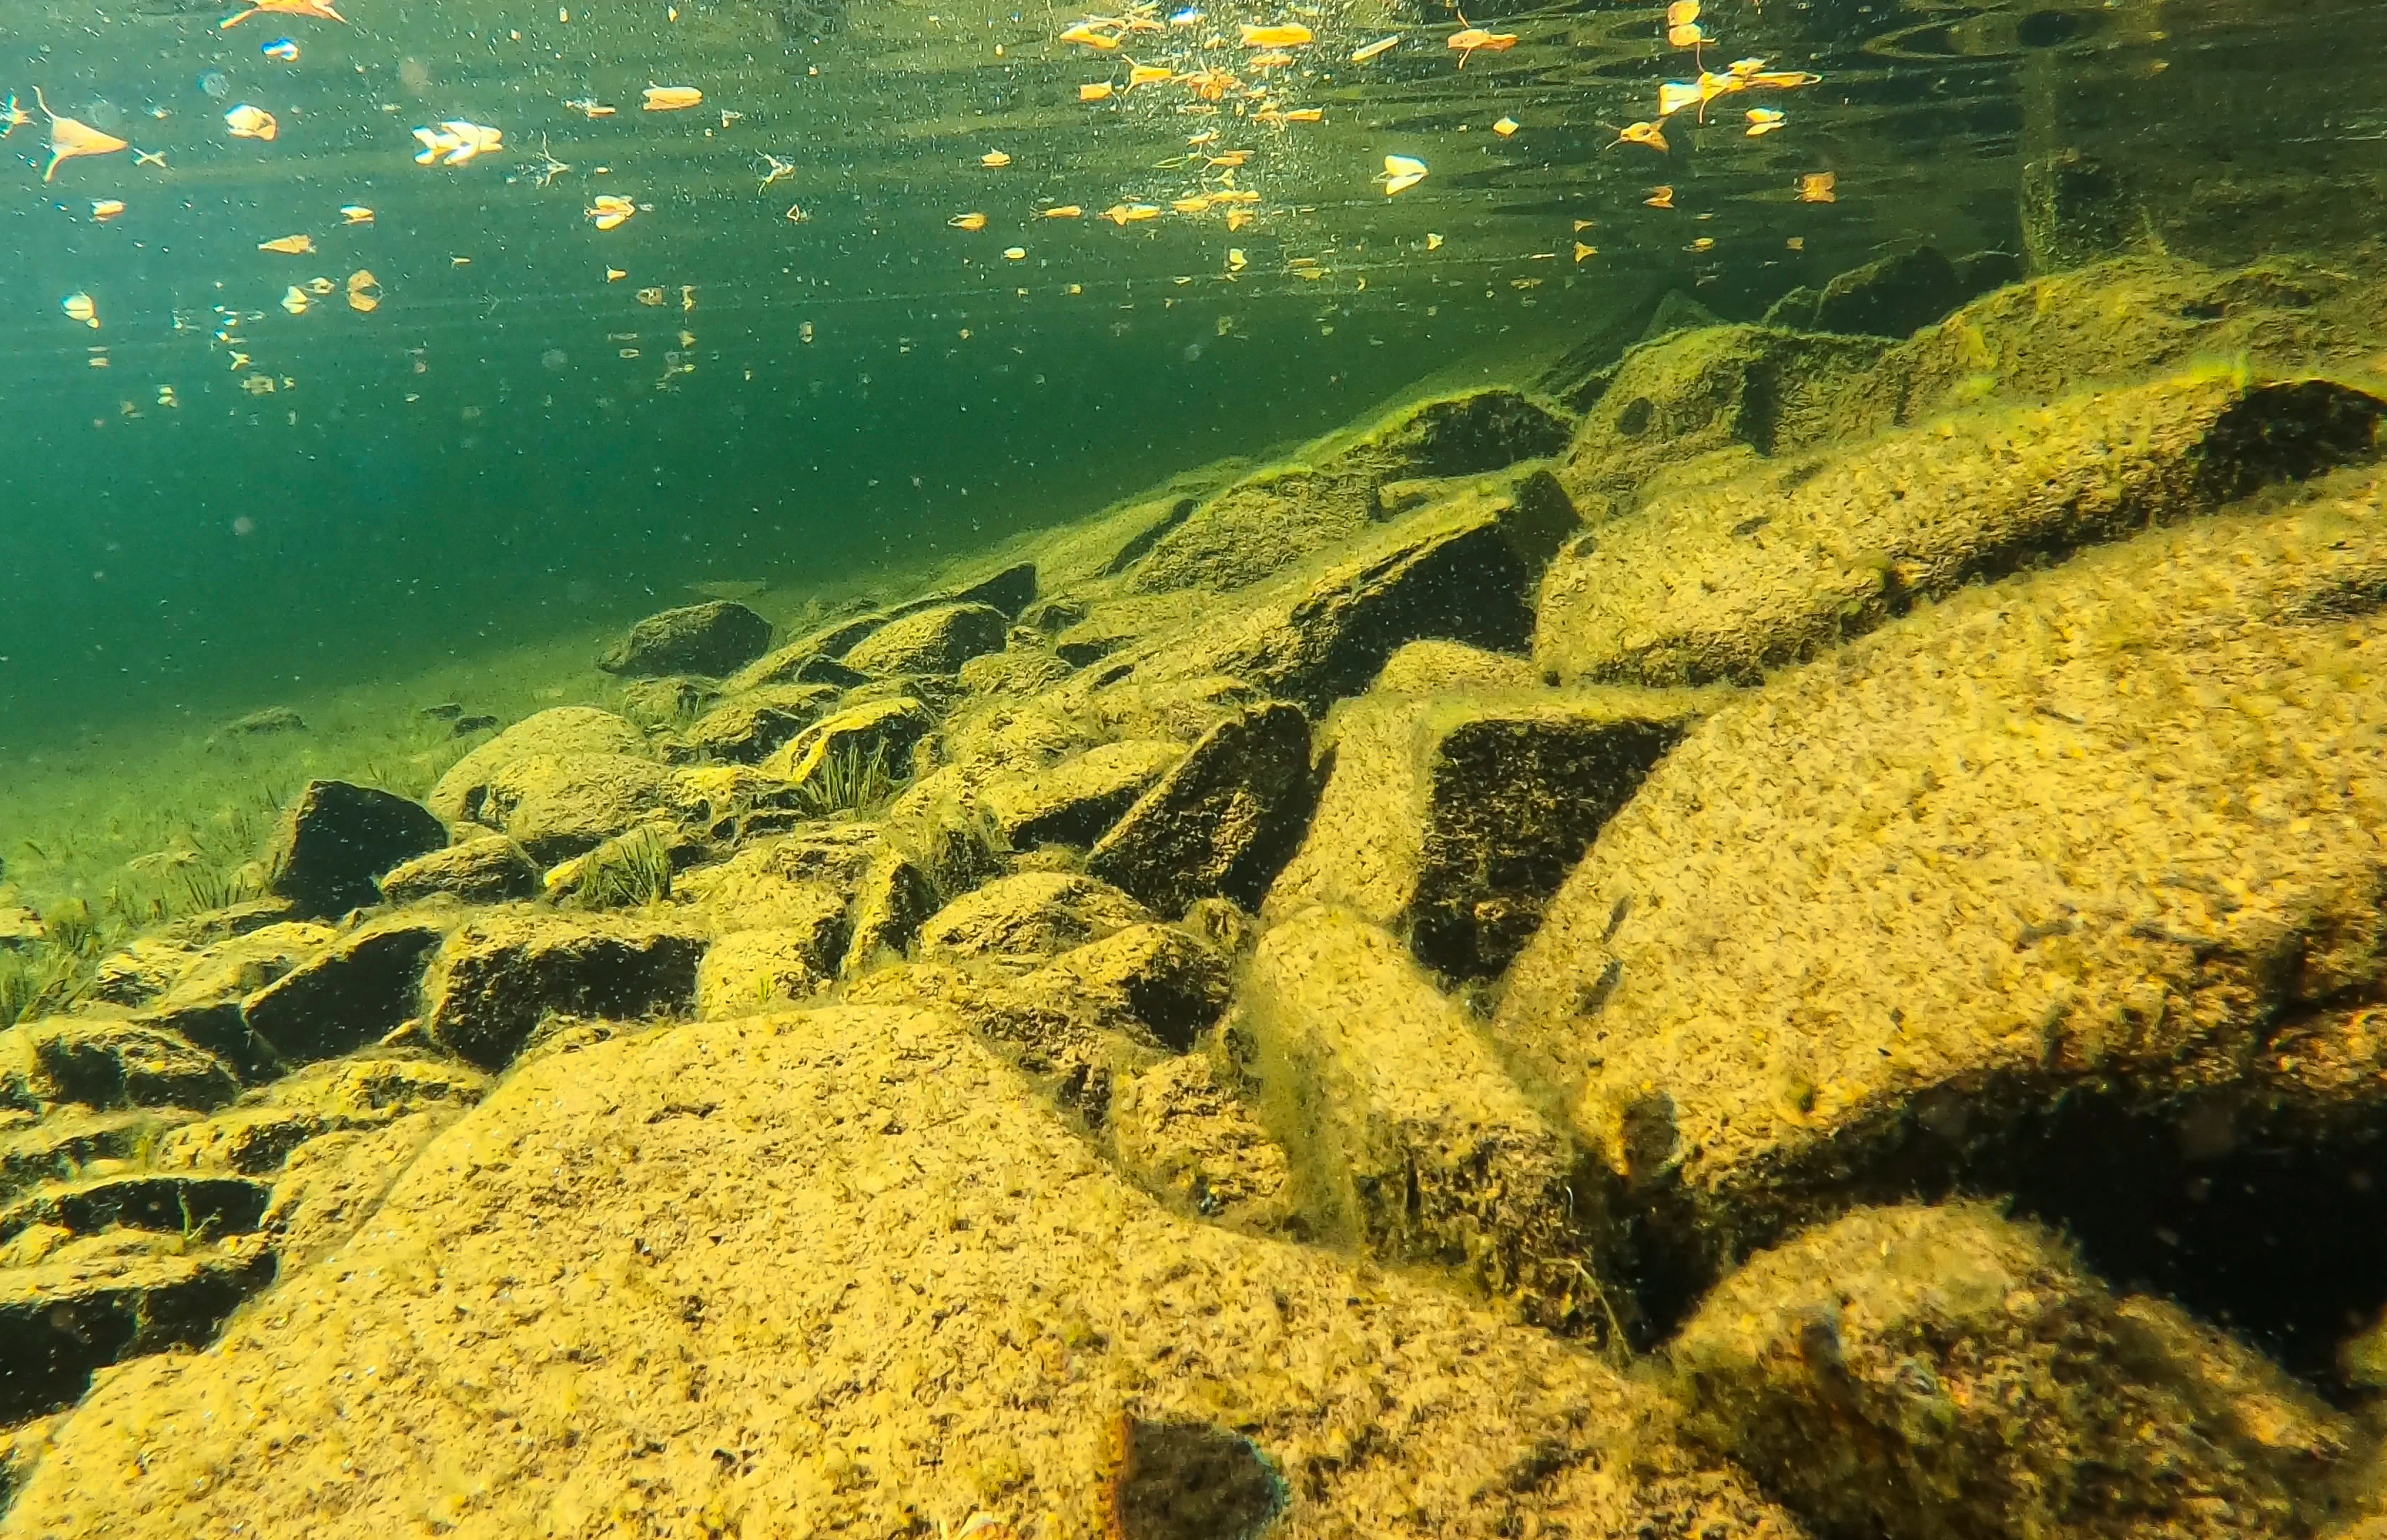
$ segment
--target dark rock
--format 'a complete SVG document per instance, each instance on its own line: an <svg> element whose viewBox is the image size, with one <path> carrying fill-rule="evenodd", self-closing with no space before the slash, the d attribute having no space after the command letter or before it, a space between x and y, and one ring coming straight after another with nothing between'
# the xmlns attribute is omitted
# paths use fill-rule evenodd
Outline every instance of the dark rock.
<svg viewBox="0 0 2387 1540"><path fill-rule="evenodd" d="M1481 694L1412 679L1413 694L1377 689L1338 710L1325 730L1320 753L1332 767L1304 843L1268 892L1264 914L1281 920L1312 904L1330 904L1405 937L1420 960L1452 978L1487 978L1503 968L1537 927L1545 906L1601 827L1630 797L1652 766L1719 700L1704 694L1613 689L1559 698L1540 690Z"/></svg>
<svg viewBox="0 0 2387 1540"><path fill-rule="evenodd" d="M1197 899L1220 895L1254 908L1298 841L1315 799L1307 724L1298 708L1281 702L1251 709L1210 729L1165 776L1129 809L1092 850L1086 869L1168 915L1181 915Z"/></svg>
<svg viewBox="0 0 2387 1540"><path fill-rule="evenodd" d="M36 1110L54 1104L79 1103L96 1108L182 1106L205 1111L226 1104L238 1093L239 1081L223 1062L172 1032L115 1016L50 1017L0 1031L0 1105Z"/></svg>
<svg viewBox="0 0 2387 1540"><path fill-rule="evenodd" d="M0 1242L8 1241L34 1224L53 1225L81 1235L120 1227L181 1234L204 1230L216 1236L254 1231L272 1198L271 1186L244 1178L155 1173L126 1173L53 1185L0 1209Z"/></svg>
<svg viewBox="0 0 2387 1540"><path fill-rule="evenodd" d="M385 902L404 905L442 893L472 903L490 903L534 896L538 892L538 869L516 842L501 834L464 840L407 862L385 874L379 885Z"/></svg>
<svg viewBox="0 0 2387 1540"><path fill-rule="evenodd" d="M481 822L488 784L507 765L529 758L567 754L645 754L646 736L631 723L613 713L577 706L551 708L532 715L470 751L439 778L426 801L433 813L450 822Z"/></svg>
<svg viewBox="0 0 2387 1540"><path fill-rule="evenodd" d="M828 685L798 683L762 687L731 699L704 716L680 736L680 746L688 755L743 764L757 764L820 716L837 698L837 689Z"/></svg>
<svg viewBox="0 0 2387 1540"><path fill-rule="evenodd" d="M1023 561L949 593L946 598L954 604L991 606L1008 618L1017 618L1038 596L1038 571L1035 562Z"/></svg>
<svg viewBox="0 0 2387 1540"><path fill-rule="evenodd" d="M1010 626L1007 614L989 604L942 604L891 620L853 647L844 657L845 664L866 675L953 674L972 657L1003 649Z"/></svg>
<svg viewBox="0 0 2387 1540"><path fill-rule="evenodd" d="M862 879L851 906L851 937L839 971L843 977L856 977L889 957L898 957L912 945L921 925L938 907L938 895L927 874L903 854L890 850L873 862Z"/></svg>
<svg viewBox="0 0 2387 1540"><path fill-rule="evenodd" d="M1574 1146L1519 1090L1459 1007L1444 998L1389 935L1349 918L1316 911L1272 928L1261 940L1238 1005L1239 1024L1253 1039L1265 1095L1260 1114L1314 1178L1306 1210L1321 1233L1358 1241L1370 1254L1396 1262L1431 1262L1468 1272L1495 1295L1513 1300L1535 1325L1599 1338L1619 1337L1632 1312L1628 1294L1598 1275L1609 1237L1597 1187L1582 1182Z"/></svg>
<svg viewBox="0 0 2387 1540"><path fill-rule="evenodd" d="M453 722L462 716L464 709L461 703L453 701L437 703L421 708L419 714L425 718L433 720Z"/></svg>
<svg viewBox="0 0 2387 1540"><path fill-rule="evenodd" d="M1017 972L1029 970L1057 954L1150 920L1153 915L1125 892L1090 876L1055 872L1029 872L995 880L953 902L928 919L919 928L916 954L924 960L987 962Z"/></svg>
<svg viewBox="0 0 2387 1540"><path fill-rule="evenodd" d="M445 928L433 921L399 916L368 924L245 1001L242 1009L247 1027L264 1039L285 1064L297 1065L350 1053L385 1036L414 1013L425 962L444 939Z"/></svg>
<svg viewBox="0 0 2387 1540"><path fill-rule="evenodd" d="M724 691L733 696L766 686L814 683L847 688L865 682L868 676L838 663L852 647L887 622L887 614L875 612L838 620L773 650L724 680Z"/></svg>
<svg viewBox="0 0 2387 1540"><path fill-rule="evenodd" d="M1963 294L1968 299L2019 282L2027 273L2022 259L2011 252L1986 250L1953 259L1953 264Z"/></svg>
<svg viewBox="0 0 2387 1540"><path fill-rule="evenodd" d="M428 808L393 793L337 780L310 781L284 813L273 847L272 892L294 904L304 915L330 917L379 902L378 878L393 866L447 845L448 829Z"/></svg>
<svg viewBox="0 0 2387 1540"><path fill-rule="evenodd" d="M1096 747L1042 772L994 781L984 789L979 800L1010 847L1024 851L1043 842L1091 846L1154 784L1186 755L1185 746L1167 739L1130 739Z"/></svg>
<svg viewBox="0 0 2387 1540"><path fill-rule="evenodd" d="M1067 1001L1103 1018L1106 1026L1136 1029L1172 1053L1186 1053L1218 1019L1232 991L1230 957L1186 931L1147 922L1135 925L1065 953L1021 980L1021 989Z"/></svg>
<svg viewBox="0 0 2387 1540"><path fill-rule="evenodd" d="M273 1280L276 1263L272 1252L243 1242L196 1250L158 1237L145 1251L114 1237L94 1237L63 1248L39 1264L0 1270L0 1422L13 1422L73 1403L83 1395L96 1370L124 1358L175 1347L202 1348L241 1301Z"/></svg>
<svg viewBox="0 0 2387 1540"><path fill-rule="evenodd" d="M1927 244L1835 276L1821 291L1798 290L1767 311L1763 325L1799 331L1899 338L1935 322L1980 290L1969 287L1945 255Z"/></svg>
<svg viewBox="0 0 2387 1540"><path fill-rule="evenodd" d="M1718 1286L1672 1344L1668 1356L1690 1410L1686 1428L1746 1467L1822 1534L2020 1540L2056 1534L2118 1540L2162 1535L2310 1535L2322 1529L2332 1475L2350 1463L2355 1429L2258 1354L2155 1297L2115 1298L2053 1235L1979 1205L1861 1210L1758 1256Z"/></svg>
<svg viewBox="0 0 2387 1540"><path fill-rule="evenodd" d="M493 730L499 726L500 719L494 715L483 714L456 718L452 727L452 736L462 737L484 731Z"/></svg>
<svg viewBox="0 0 2387 1540"><path fill-rule="evenodd" d="M695 933L627 920L591 915L560 916L501 912L469 923L447 937L425 983L427 1028L441 1046L482 1068L499 1069L523 1047L544 1016L559 1014L624 1019L687 1011L694 1002L697 970L706 941Z"/></svg>
<svg viewBox="0 0 2387 1540"><path fill-rule="evenodd" d="M158 937L179 945L204 946L230 938L248 935L266 928L303 918L285 899L262 897L186 915L159 930Z"/></svg>
<svg viewBox="0 0 2387 1540"><path fill-rule="evenodd" d="M718 676L728 675L764 653L770 647L772 626L766 619L741 604L723 600L663 612L643 620L597 661L600 669L624 675L657 675L681 674Z"/></svg>
<svg viewBox="0 0 2387 1540"><path fill-rule="evenodd" d="M1833 455L1676 491L1637 515L1610 522L1553 562L1542 584L1535 660L1557 677L1663 685L1754 681L1770 669L1803 660L1961 587L2052 555L2204 511L2274 480L2303 477L2371 453L2386 402L2324 380L2263 385L2219 374L2070 398L2049 408L1993 409Z"/></svg>

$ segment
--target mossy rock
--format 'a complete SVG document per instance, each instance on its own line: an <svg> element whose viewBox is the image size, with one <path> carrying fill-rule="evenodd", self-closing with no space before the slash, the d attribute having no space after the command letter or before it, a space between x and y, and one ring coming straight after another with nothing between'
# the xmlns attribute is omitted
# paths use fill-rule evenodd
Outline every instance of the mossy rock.
<svg viewBox="0 0 2387 1540"><path fill-rule="evenodd" d="M2280 509L2193 522L2085 553L2061 568L1963 591L1719 709L1666 756L1569 877L1509 976L1494 1029L1569 1105L1573 1123L1642 1212L1656 1287L1686 1295L1744 1250L1869 1196L2022 1186L2108 1244L2158 1266L2151 1228L2189 1229L2248 1264L2238 1225L2294 1212L2309 1234L2358 1194L2298 1175L2387 1120L2376 1008L2387 996L2377 833L2387 801L2387 699L2375 686L2387 635L2387 525L2377 473L2343 473ZM2254 1201L2183 1203L2183 1162L2236 1154ZM2275 1307L2237 1285L2244 1308Z"/></svg>

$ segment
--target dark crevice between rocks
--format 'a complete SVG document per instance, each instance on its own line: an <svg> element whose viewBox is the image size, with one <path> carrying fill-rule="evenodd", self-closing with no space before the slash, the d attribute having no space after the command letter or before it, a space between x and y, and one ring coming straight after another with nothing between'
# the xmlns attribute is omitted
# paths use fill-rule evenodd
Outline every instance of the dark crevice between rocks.
<svg viewBox="0 0 2387 1540"><path fill-rule="evenodd" d="M1654 1335L1668 1336L1723 1273L1752 1252L1856 1205L1971 1197L2011 1202L2014 1213L2057 1227L2078 1245L2088 1265L2121 1292L2156 1293L2239 1334L2323 1390L2336 1393L2335 1346L2375 1319L2387 1298L2387 1109L2322 1126L2245 1094L2133 1106L2112 1086L2058 1090L2033 1076L1920 1095L1889 1117L1849 1130L1764 1174L1768 1193L1738 1194L1739 1228L1727 1232L1673 1180L1677 1149L1671 1103L1661 1093L1636 1103L1625 1115L1629 1175L1616 1185L1631 1280Z"/></svg>
<svg viewBox="0 0 2387 1540"><path fill-rule="evenodd" d="M1249 1440L1223 1428L1190 1421L1155 1421L1122 1417L1118 1433L1110 1530L1122 1540L1251 1540L1268 1528L1287 1505L1288 1489L1273 1462Z"/></svg>
<svg viewBox="0 0 2387 1540"><path fill-rule="evenodd" d="M2368 458L2373 452L2387 401L2324 380L2305 380L2256 387L2222 413L2206 436L2195 483L2200 499L2217 506L2275 482L2305 479L2335 467Z"/></svg>
<svg viewBox="0 0 2387 1540"><path fill-rule="evenodd" d="M1186 523L1199 507L1199 500L1191 497L1179 499L1165 516L1126 542L1102 571L1102 576L1114 577L1124 573L1162 539Z"/></svg>
<svg viewBox="0 0 2387 1540"><path fill-rule="evenodd" d="M275 1278L274 1254L263 1251L234 1267L201 1269L175 1281L86 1291L63 1303L37 1300L0 1305L0 1341L9 1347L0 1357L0 1425L12 1424L69 1406L85 1395L95 1372L125 1358L178 1347L206 1347L235 1307Z"/></svg>

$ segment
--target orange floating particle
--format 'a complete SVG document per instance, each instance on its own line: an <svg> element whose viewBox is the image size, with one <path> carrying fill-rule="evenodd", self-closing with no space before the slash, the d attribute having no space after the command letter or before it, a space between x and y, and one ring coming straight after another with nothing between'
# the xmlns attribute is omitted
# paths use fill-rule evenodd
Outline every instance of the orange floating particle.
<svg viewBox="0 0 2387 1540"><path fill-rule="evenodd" d="M1825 171L1803 174L1799 180L1798 200L1804 203L1832 203L1837 201L1836 189L1837 178L1834 172Z"/></svg>
<svg viewBox="0 0 2387 1540"><path fill-rule="evenodd" d="M259 250L289 255L313 254L316 248L310 236L304 234L294 234L259 243Z"/></svg>
<svg viewBox="0 0 2387 1540"><path fill-rule="evenodd" d="M684 110L701 105L703 99L701 91L691 87L650 85L643 93L643 109L651 112Z"/></svg>
<svg viewBox="0 0 2387 1540"><path fill-rule="evenodd" d="M37 103L50 120L52 156L44 170L44 182L51 182L59 165L66 159L123 151L129 147L126 141L106 133L76 120L57 115L49 109L38 85L35 90Z"/></svg>
<svg viewBox="0 0 2387 1540"><path fill-rule="evenodd" d="M984 212L971 211L952 217L947 222L950 227L972 233L985 230L990 219Z"/></svg>
<svg viewBox="0 0 2387 1540"><path fill-rule="evenodd" d="M1673 188L1670 185L1662 185L1653 189L1649 196L1643 200L1647 206L1656 208L1671 209L1675 207L1673 200Z"/></svg>
<svg viewBox="0 0 2387 1540"><path fill-rule="evenodd" d="M1082 102L1094 102L1111 98L1115 93L1115 86L1109 82L1081 83L1078 89L1079 99Z"/></svg>

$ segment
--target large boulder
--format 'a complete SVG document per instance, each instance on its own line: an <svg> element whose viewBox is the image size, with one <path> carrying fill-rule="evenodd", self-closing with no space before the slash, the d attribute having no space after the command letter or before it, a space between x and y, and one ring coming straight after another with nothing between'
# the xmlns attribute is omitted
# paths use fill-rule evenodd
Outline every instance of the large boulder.
<svg viewBox="0 0 2387 1540"><path fill-rule="evenodd" d="M239 1092L240 1080L224 1062L171 1030L108 1016L44 1018L0 1030L0 1105L35 1112L51 1104L78 1103L94 1108L174 1107L208 1110L230 1102Z"/></svg>
<svg viewBox="0 0 2387 1540"><path fill-rule="evenodd" d="M698 966L706 943L700 934L676 927L610 917L501 911L473 920L447 937L425 982L427 1029L442 1047L481 1068L500 1069L519 1052L544 1019L554 1015L625 1019L688 1011L694 1003Z"/></svg>
<svg viewBox="0 0 2387 1540"><path fill-rule="evenodd" d="M867 675L954 674L971 658L1003 650L1010 623L1004 612L985 603L954 603L933 607L888 622L845 653L844 664Z"/></svg>
<svg viewBox="0 0 2387 1540"><path fill-rule="evenodd" d="M1681 489L1636 516L1613 522L1560 553L1543 579L1535 658L1558 676L1662 685L1758 678L1766 669L1803 659L1964 585L2068 549L2209 510L2273 480L2304 477L2369 452L2386 402L2321 380L2256 385L2235 376L2207 374L2069 398L2051 407L1983 411L1823 460L1783 464L1708 486Z"/></svg>
<svg viewBox="0 0 2387 1540"><path fill-rule="evenodd" d="M1540 923L1543 909L1606 821L1628 800L1650 768L1718 699L1701 692L1608 689L1569 692L1437 688L1413 662L1365 696L1339 707L1323 730L1320 756L1332 766L1307 836L1268 893L1263 913L1277 919L1319 903L1336 905L1406 937L1419 959L1451 978L1487 977L1504 967Z"/></svg>
<svg viewBox="0 0 2387 1540"><path fill-rule="evenodd" d="M1440 994L1391 936L1349 917L1315 910L1272 928L1261 940L1238 1004L1238 1024L1256 1046L1261 1117L1292 1152L1304 1180L1303 1210L1318 1229L1393 1262L1427 1262L1461 1271L1541 1325L1623 1344L1634 1310L1630 1294L1602 1274L1610 1238L1598 1184L1583 1180L1573 1142L1512 1081L1461 1009Z"/></svg>
<svg viewBox="0 0 2387 1540"><path fill-rule="evenodd" d="M724 701L679 735L678 748L685 756L756 764L817 718L834 702L838 691L831 685L798 683L758 687Z"/></svg>
<svg viewBox="0 0 2387 1540"><path fill-rule="evenodd" d="M1892 1540L2028 1540L2052 1534L2115 1539L2313 1535L2330 1510L2329 1487L2355 1454L2355 1428L2257 1353L2156 1297L2116 1298L2052 1234L1978 1205L1863 1209L1757 1256L1715 1289L1667 1351L1690 1412L1687 1428L1755 1471L1821 1534L1874 1534Z"/></svg>
<svg viewBox="0 0 2387 1540"><path fill-rule="evenodd" d="M614 713L588 707L562 706L537 713L471 751L441 776L425 802L433 812L450 823L480 821L488 786L499 771L517 762L535 757L573 754L645 754L646 736L633 724Z"/></svg>
<svg viewBox="0 0 2387 1540"><path fill-rule="evenodd" d="M675 772L653 760L627 754L536 755L511 762L490 776L478 814L479 821L506 834L536 862L545 865L590 851L605 841L665 814L674 802Z"/></svg>
<svg viewBox="0 0 2387 1540"><path fill-rule="evenodd" d="M2053 571L1964 591L1721 707L1661 763L1571 875L1509 977L1494 1030L1549 1087L1640 1213L1657 1286L1680 1297L1749 1248L1868 1197L2004 1188L2067 1219L2089 1244L2191 1294L2222 1280L2241 1320L2375 1306L2360 1268L2325 1263L2369 1202L2333 1173L2377 1137L2387 1047L2376 1016L2387 994L2378 811L2387 804L2387 699L2368 685L2387 636L2387 515L2377 472L2341 474L2273 511L2190 523L2085 553ZM2180 1259L2225 1252L2230 1267L2199 1274Z"/></svg>
<svg viewBox="0 0 2387 1540"><path fill-rule="evenodd" d="M769 650L773 627L765 618L741 604L725 600L666 611L639 621L625 637L600 656L598 667L621 675L649 676L682 674L714 676L726 675Z"/></svg>
<svg viewBox="0 0 2387 1540"><path fill-rule="evenodd" d="M271 890L303 915L327 917L380 902L378 879L394 866L445 846L449 839L442 821L424 806L391 792L336 780L310 780L284 813L272 847Z"/></svg>
<svg viewBox="0 0 2387 1540"><path fill-rule="evenodd" d="M1133 1534L1172 1534L1157 1511L1219 1499L1223 1477L1252 1504L1225 1534L1253 1531L1282 1508L1286 1534L1334 1532L1396 1512L1403 1534L1438 1540L1560 1531L1592 1540L1664 1534L1724 1540L1795 1540L1801 1531L1731 1468L1665 1435L1655 1395L1562 1342L1505 1323L1446 1291L1174 1217L1118 1178L965 1030L936 1012L849 1009L751 1017L602 1042L527 1064L405 1168L367 1229L234 1323L209 1353L146 1359L108 1377L57 1434L8 1513L10 1534L98 1533L135 1540L275 1521L293 1537L472 1525L493 1534L609 1525L619 1511L655 1530L897 1532L932 1519L1026 1528L1052 1513L1088 1534L1123 1508Z"/></svg>
<svg viewBox="0 0 2387 1540"><path fill-rule="evenodd" d="M837 783L841 779L861 780L873 765L892 785L908 775L913 747L935 726L935 717L918 700L904 696L856 703L820 718L784 744L763 763L761 772L795 787L811 788L829 801L839 801Z"/></svg>
<svg viewBox="0 0 2387 1540"><path fill-rule="evenodd" d="M1181 915L1197 899L1223 896L1253 908L1296 843L1314 801L1307 723L1298 709L1282 701L1251 709L1218 725L1197 740L1178 763L1126 811L1092 848L1086 869L1168 915Z"/></svg>

